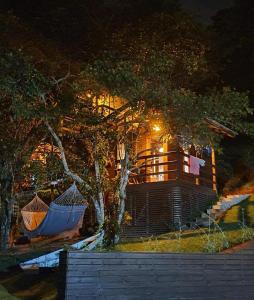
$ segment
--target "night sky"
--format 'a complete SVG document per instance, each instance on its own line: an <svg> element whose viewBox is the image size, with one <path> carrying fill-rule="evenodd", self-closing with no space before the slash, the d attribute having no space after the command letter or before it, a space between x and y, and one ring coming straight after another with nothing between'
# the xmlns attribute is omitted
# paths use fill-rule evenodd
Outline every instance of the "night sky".
<svg viewBox="0 0 254 300"><path fill-rule="evenodd" d="M217 11L231 6L234 2L234 0L181 0L183 7L190 11L193 14L203 21L208 22L212 16L216 14Z"/></svg>
<svg viewBox="0 0 254 300"><path fill-rule="evenodd" d="M231 6L234 2L234 0L179 0L183 7L188 10L195 15L200 19L204 21L209 21L212 16L216 14L217 11ZM18 1L16 0L0 0L0 7L5 7L10 8Z"/></svg>

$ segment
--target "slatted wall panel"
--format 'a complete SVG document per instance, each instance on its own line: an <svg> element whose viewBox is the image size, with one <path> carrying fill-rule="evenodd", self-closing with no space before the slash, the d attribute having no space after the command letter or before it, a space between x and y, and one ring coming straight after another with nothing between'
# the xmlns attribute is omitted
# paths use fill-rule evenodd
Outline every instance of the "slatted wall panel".
<svg viewBox="0 0 254 300"><path fill-rule="evenodd" d="M193 216L193 210L192 203L193 205L192 199L193 201L193 196L192 194L182 190L181 197L181 225L185 225L185 224L190 222L190 221Z"/></svg>
<svg viewBox="0 0 254 300"><path fill-rule="evenodd" d="M171 198L173 202L172 201L173 211L173 221L174 227L179 228L177 227L181 226L182 220L182 215L181 200L182 202L181 188L178 186L174 186L176 187L172 187L171 192Z"/></svg>
<svg viewBox="0 0 254 300"><path fill-rule="evenodd" d="M199 186L187 185L181 184L182 198L182 218L183 224L188 223L200 215L201 212L205 212L209 205L211 201L215 199L216 197L216 193L209 188L207 188Z"/></svg>
<svg viewBox="0 0 254 300"><path fill-rule="evenodd" d="M87 253L80 251L70 251L66 255L62 254L60 260L60 268L64 275L59 277L60 281L59 288L59 300L66 300L168 300L217 300L221 299L226 300L253 300L254 290L254 251L240 254L180 254L158 253L118 253L114 252L104 253Z"/></svg>
<svg viewBox="0 0 254 300"><path fill-rule="evenodd" d="M148 217L149 233L150 235L154 235L162 233L169 231L171 226L170 221L172 219L171 212L171 203L168 202L168 192L162 189L157 189L159 190L154 190L149 192L149 196Z"/></svg>
<svg viewBox="0 0 254 300"><path fill-rule="evenodd" d="M129 226L124 225L122 231L122 236L127 237L149 236L168 232L170 229L177 228L190 222L198 213L206 210L210 201L216 197L215 193L212 189L195 185L189 182L178 180L179 181L168 182L148 183L129 186L128 189L126 208L133 220Z"/></svg>
<svg viewBox="0 0 254 300"><path fill-rule="evenodd" d="M122 236L134 237L139 236L144 236L149 235L149 232L147 232L147 224L148 220L147 211L148 207L147 204L147 192L145 191L135 191L135 193L129 193L128 191L127 198L128 200L126 204L126 210L131 217L132 219L128 225L124 225L122 229Z"/></svg>

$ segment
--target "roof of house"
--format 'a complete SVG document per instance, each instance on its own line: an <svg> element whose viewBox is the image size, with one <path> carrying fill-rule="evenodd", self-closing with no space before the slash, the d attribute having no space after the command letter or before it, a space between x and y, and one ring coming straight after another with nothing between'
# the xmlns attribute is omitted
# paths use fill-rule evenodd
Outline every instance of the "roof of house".
<svg viewBox="0 0 254 300"><path fill-rule="evenodd" d="M209 127L210 128L216 132L220 134L222 134L229 137L234 138L238 133L232 130L218 122L212 119L208 118L205 119L205 120Z"/></svg>

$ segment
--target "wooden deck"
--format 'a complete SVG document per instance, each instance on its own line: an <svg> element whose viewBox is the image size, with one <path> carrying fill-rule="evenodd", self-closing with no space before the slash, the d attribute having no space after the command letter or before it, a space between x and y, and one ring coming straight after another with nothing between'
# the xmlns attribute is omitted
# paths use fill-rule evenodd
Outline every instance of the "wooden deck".
<svg viewBox="0 0 254 300"><path fill-rule="evenodd" d="M59 287L59 299L73 300L75 299L98 300L174 300L178 299L193 300L216 300L220 299L227 300L252 300L254 296L254 249L249 249L248 251L237 254L179 254L157 253L92 253L76 252L72 251L63 253L60 266L61 273Z"/></svg>

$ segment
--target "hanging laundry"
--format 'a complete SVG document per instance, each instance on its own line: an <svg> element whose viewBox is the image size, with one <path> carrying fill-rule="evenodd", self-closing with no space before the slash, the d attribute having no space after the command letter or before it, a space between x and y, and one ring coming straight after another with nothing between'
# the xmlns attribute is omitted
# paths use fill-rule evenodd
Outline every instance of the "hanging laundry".
<svg viewBox="0 0 254 300"><path fill-rule="evenodd" d="M205 166L205 161L201 159L190 155L190 173L195 175L199 175L200 173L200 166Z"/></svg>

